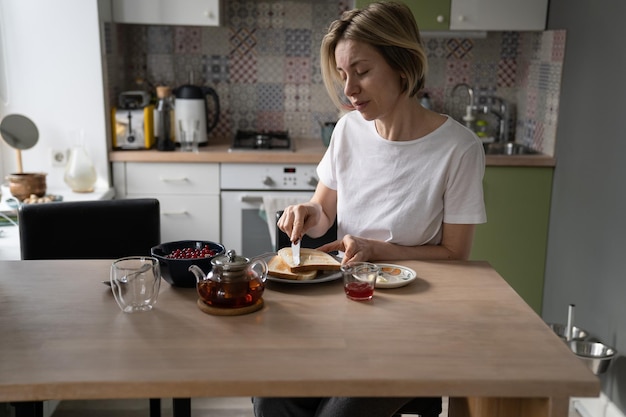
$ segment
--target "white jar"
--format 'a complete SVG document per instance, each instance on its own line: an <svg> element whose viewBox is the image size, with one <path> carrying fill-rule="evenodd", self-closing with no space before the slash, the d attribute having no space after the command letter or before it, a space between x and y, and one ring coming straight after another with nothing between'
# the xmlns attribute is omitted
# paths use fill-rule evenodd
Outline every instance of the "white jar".
<svg viewBox="0 0 626 417"><path fill-rule="evenodd" d="M87 154L83 146L77 145L71 149L67 165L65 171L64 180L69 187L75 192L81 192L85 193L89 192L93 192L95 184L97 180L97 176L95 168L91 160Z"/></svg>

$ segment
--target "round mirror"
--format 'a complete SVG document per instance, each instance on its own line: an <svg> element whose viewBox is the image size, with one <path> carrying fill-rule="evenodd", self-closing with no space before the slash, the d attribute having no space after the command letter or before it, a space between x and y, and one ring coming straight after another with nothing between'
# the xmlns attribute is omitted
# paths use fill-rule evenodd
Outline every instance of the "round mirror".
<svg viewBox="0 0 626 417"><path fill-rule="evenodd" d="M39 134L36 126L28 117L17 114L12 114L5 117L0 124L0 134L6 143L14 149L23 150L32 148L37 143Z"/></svg>

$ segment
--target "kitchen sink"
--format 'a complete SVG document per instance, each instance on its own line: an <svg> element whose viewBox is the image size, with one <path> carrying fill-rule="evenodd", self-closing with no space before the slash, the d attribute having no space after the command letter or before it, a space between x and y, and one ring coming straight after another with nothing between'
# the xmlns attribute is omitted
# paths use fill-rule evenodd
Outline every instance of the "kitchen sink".
<svg viewBox="0 0 626 417"><path fill-rule="evenodd" d="M537 154L540 153L527 146L520 144L512 142L505 143L493 143L483 144L486 155L528 155Z"/></svg>

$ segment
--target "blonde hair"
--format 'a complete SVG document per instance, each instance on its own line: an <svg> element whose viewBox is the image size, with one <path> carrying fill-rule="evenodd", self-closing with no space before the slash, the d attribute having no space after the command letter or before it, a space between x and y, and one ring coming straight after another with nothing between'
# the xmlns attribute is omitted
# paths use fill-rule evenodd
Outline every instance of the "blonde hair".
<svg viewBox="0 0 626 417"><path fill-rule="evenodd" d="M406 5L400 3L383 1L370 4L362 9L354 9L343 13L341 18L332 22L327 33L324 37L320 49L321 69L324 83L333 102L341 109L352 107L346 101L343 92L343 83L337 70L337 64L335 58L335 50L340 40L352 40L366 43L376 48L390 66L404 76L405 82L403 91L413 98L423 88L428 67L426 54L422 43L417 24L411 11Z"/></svg>

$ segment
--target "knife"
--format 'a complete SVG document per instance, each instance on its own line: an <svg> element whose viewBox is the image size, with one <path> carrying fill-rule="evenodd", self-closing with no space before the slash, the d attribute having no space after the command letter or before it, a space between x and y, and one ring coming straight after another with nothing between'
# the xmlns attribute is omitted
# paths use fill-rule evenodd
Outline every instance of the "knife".
<svg viewBox="0 0 626 417"><path fill-rule="evenodd" d="M301 241L299 239L296 244L296 242L292 242L291 246L292 250L292 255L294 263L296 266L301 264L300 249L300 245Z"/></svg>

